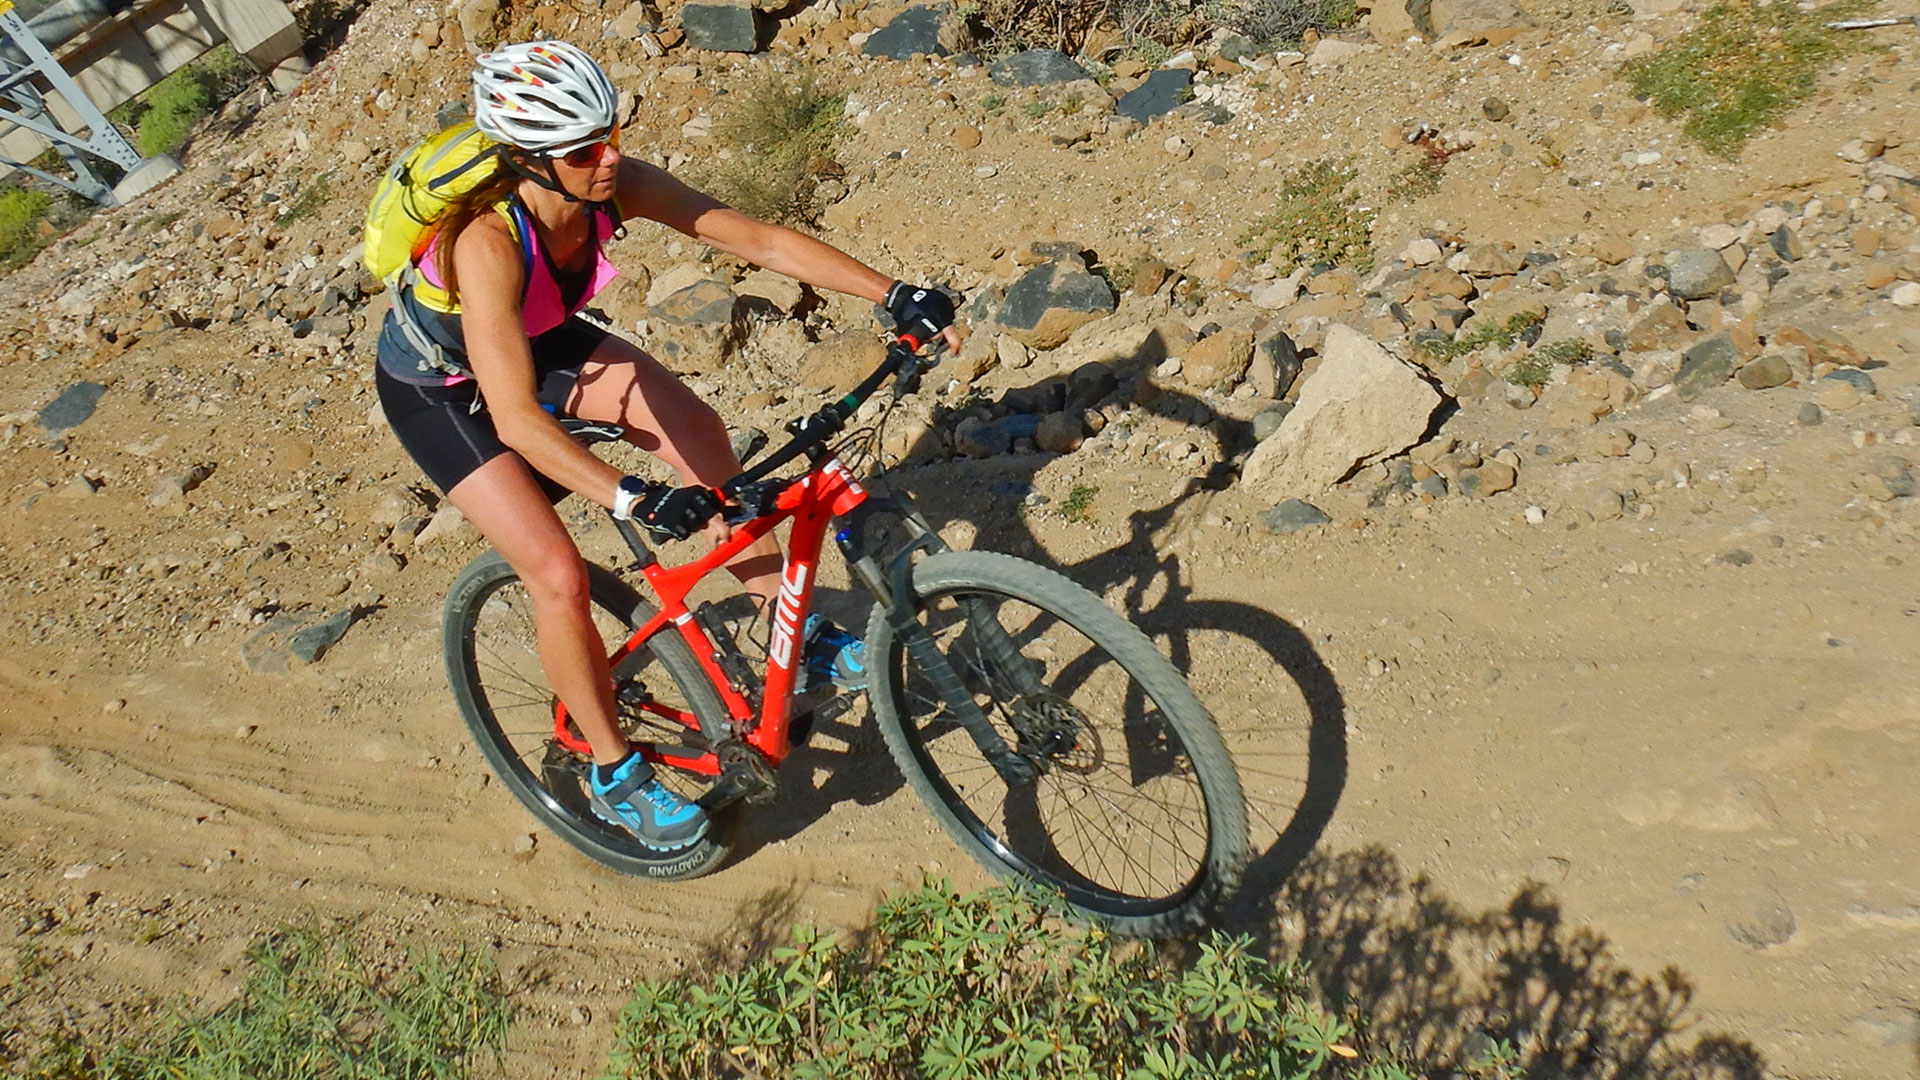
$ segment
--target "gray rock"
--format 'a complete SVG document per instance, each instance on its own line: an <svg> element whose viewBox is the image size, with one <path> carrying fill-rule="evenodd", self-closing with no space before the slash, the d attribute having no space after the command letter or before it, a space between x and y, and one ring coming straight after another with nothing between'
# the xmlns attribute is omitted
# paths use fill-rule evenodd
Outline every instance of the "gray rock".
<svg viewBox="0 0 1920 1080"><path fill-rule="evenodd" d="M1193 71L1181 68L1155 70L1137 87L1121 96L1116 105L1117 112L1144 125L1171 112L1186 101L1193 81Z"/></svg>
<svg viewBox="0 0 1920 1080"><path fill-rule="evenodd" d="M1733 940L1755 949L1763 949L1788 942L1797 932L1797 919L1783 897L1772 893L1752 898L1747 907L1747 917L1739 920L1728 920L1725 928Z"/></svg>
<svg viewBox="0 0 1920 1080"><path fill-rule="evenodd" d="M249 671L256 673L283 673L288 670L290 658L307 663L317 663L332 646L338 643L363 613L351 607L323 616L310 612L285 612L275 615L243 642L240 648L242 659Z"/></svg>
<svg viewBox="0 0 1920 1080"><path fill-rule="evenodd" d="M1290 535L1306 529L1330 523L1332 519L1317 507L1306 501L1297 498L1286 500L1263 514L1263 519L1271 533Z"/></svg>
<svg viewBox="0 0 1920 1080"><path fill-rule="evenodd" d="M1739 369L1737 377L1741 385L1750 390L1764 390L1784 385L1792 380L1793 374L1789 360L1778 354L1767 354L1748 363Z"/></svg>
<svg viewBox="0 0 1920 1080"><path fill-rule="evenodd" d="M1013 337L1030 347L1043 350L1058 347L1076 329L1116 309L1116 298L1107 283L1077 260L1060 259L1032 268L1009 288L998 321Z"/></svg>
<svg viewBox="0 0 1920 1080"><path fill-rule="evenodd" d="M759 48L759 13L755 7L743 0L698 0L682 8L680 18L688 43L694 47L714 51L753 53Z"/></svg>
<svg viewBox="0 0 1920 1080"><path fill-rule="evenodd" d="M948 55L949 51L940 41L942 10L934 7L916 6L908 8L870 36L862 47L862 55L898 60L906 60L918 55Z"/></svg>
<svg viewBox="0 0 1920 1080"><path fill-rule="evenodd" d="M1067 378L1067 401L1070 406L1081 408L1091 407L1104 399L1118 388L1118 380L1108 364L1098 361L1089 361L1074 370Z"/></svg>
<svg viewBox="0 0 1920 1080"><path fill-rule="evenodd" d="M1052 49L1032 49L1003 58L989 68L989 76L997 85L1025 87L1086 80L1092 77L1088 71L1063 53Z"/></svg>
<svg viewBox="0 0 1920 1080"><path fill-rule="evenodd" d="M1680 400L1691 401L1706 391L1724 384L1740 365L1740 354L1729 335L1724 332L1697 344L1687 350L1673 382Z"/></svg>
<svg viewBox="0 0 1920 1080"><path fill-rule="evenodd" d="M727 286L714 279L704 279L671 294L648 309L654 318L679 326L711 326L729 324L735 319L738 298Z"/></svg>
<svg viewBox="0 0 1920 1080"><path fill-rule="evenodd" d="M1415 490L1422 494L1430 495L1435 498L1443 498L1447 496L1450 490L1450 485L1445 477L1437 473L1423 478L1415 483Z"/></svg>
<svg viewBox="0 0 1920 1080"><path fill-rule="evenodd" d="M1837 382L1849 384L1859 391L1862 396L1874 396L1877 390L1875 382L1867 372L1852 368L1840 368L1823 377L1822 382Z"/></svg>
<svg viewBox="0 0 1920 1080"><path fill-rule="evenodd" d="M730 446L737 460L744 464L761 451L769 443L769 436L765 431L754 427L747 427L732 431L729 436Z"/></svg>
<svg viewBox="0 0 1920 1080"><path fill-rule="evenodd" d="M1254 440L1261 443L1279 430L1283 422L1294 408L1292 403L1282 401L1266 407L1253 417L1251 425Z"/></svg>
<svg viewBox="0 0 1920 1080"><path fill-rule="evenodd" d="M1714 558L1713 564L1737 567L1743 567L1751 565L1754 561L1754 556L1750 551L1743 549L1736 549L1724 553Z"/></svg>
<svg viewBox="0 0 1920 1080"><path fill-rule="evenodd" d="M1010 451L1012 439L1002 426L986 422L977 417L967 417L958 424L953 433L953 444L956 452L968 457L981 458L1003 455Z"/></svg>
<svg viewBox="0 0 1920 1080"><path fill-rule="evenodd" d="M1782 259L1789 262L1798 260L1803 257L1804 251L1800 240L1789 226L1782 225L1769 236L1770 248Z"/></svg>
<svg viewBox="0 0 1920 1080"><path fill-rule="evenodd" d="M1821 424L1824 418L1824 410L1816 403L1809 401L1801 404L1796 415L1796 422L1803 426L1815 426Z"/></svg>
<svg viewBox="0 0 1920 1080"><path fill-rule="evenodd" d="M1719 252L1700 248L1672 252L1667 258L1668 282L1669 291L1674 295L1690 300L1702 299L1713 296L1736 281L1736 276Z"/></svg>
<svg viewBox="0 0 1920 1080"><path fill-rule="evenodd" d="M1271 364L1272 374L1271 387L1256 386L1266 397L1283 398L1291 389L1303 369L1304 364L1298 344L1284 331L1277 331L1257 341L1255 347L1256 365L1263 356L1266 363Z"/></svg>
<svg viewBox="0 0 1920 1080"><path fill-rule="evenodd" d="M107 387L103 384L82 381L69 386L39 412L37 420L49 433L57 435L76 427L90 418Z"/></svg>
<svg viewBox="0 0 1920 1080"><path fill-rule="evenodd" d="M1916 490L1916 481L1909 464L1898 459L1886 459L1876 463L1869 472L1874 482L1866 486L1867 494L1881 501L1896 498L1912 497Z"/></svg>
<svg viewBox="0 0 1920 1080"><path fill-rule="evenodd" d="M296 658L307 663L314 663L321 659L331 647L339 642L357 619L356 610L349 608L336 612L322 620L305 626L292 635L288 644L289 652Z"/></svg>

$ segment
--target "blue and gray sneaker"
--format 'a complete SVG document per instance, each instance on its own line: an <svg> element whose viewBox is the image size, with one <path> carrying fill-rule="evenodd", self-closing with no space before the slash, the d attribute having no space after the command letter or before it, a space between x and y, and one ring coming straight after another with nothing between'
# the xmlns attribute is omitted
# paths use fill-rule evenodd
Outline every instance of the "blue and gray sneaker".
<svg viewBox="0 0 1920 1080"><path fill-rule="evenodd" d="M589 774L590 806L597 816L628 831L644 846L661 850L679 849L702 839L710 824L704 809L672 792L659 782L652 768L637 752L631 752L616 765L592 765Z"/></svg>
<svg viewBox="0 0 1920 1080"><path fill-rule="evenodd" d="M808 617L804 630L803 660L809 683L807 690L817 689L829 683L845 691L856 692L866 689L865 642L817 614Z"/></svg>

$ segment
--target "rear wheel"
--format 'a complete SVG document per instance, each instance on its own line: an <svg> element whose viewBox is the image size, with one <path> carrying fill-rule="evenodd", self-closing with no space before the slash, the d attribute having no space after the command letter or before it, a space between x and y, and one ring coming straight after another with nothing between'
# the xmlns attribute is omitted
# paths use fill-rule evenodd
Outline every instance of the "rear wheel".
<svg viewBox="0 0 1920 1080"><path fill-rule="evenodd" d="M550 689L536 649L531 600L519 578L502 557L492 551L467 566L450 589L443 618L443 644L452 691L468 727L496 776L544 826L596 861L626 874L669 879L698 876L715 868L729 853L738 804L720 810L703 840L664 852L641 844L625 830L599 818L588 806L587 758L568 750L553 735L556 700ZM708 749L700 735L658 713L693 714L708 731L725 717L725 708L682 637L663 631L622 661L614 671L620 720L631 741L694 756ZM653 609L613 573L589 564L594 620L604 643L617 644L653 615ZM655 766L661 781L689 800L700 797L709 779L666 765Z"/></svg>
<svg viewBox="0 0 1920 1080"><path fill-rule="evenodd" d="M1013 557L985 552L947 552L924 559L911 574L916 620L1000 736L1036 775L1010 782L988 760L882 609L876 608L868 629L868 651L874 659L872 698L877 724L908 782L962 847L1000 876L1020 876L1062 893L1074 908L1120 933L1154 937L1191 928L1236 881L1247 856L1246 812L1240 782L1213 721L1178 672L1136 628L1065 577Z"/></svg>

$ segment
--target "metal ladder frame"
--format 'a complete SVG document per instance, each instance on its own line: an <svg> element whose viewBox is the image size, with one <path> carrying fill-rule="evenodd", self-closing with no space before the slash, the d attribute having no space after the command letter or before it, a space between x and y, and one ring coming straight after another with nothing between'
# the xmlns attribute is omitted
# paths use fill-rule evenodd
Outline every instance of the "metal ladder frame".
<svg viewBox="0 0 1920 1080"><path fill-rule="evenodd" d="M87 155L104 159L130 172L143 161L140 155L78 85L14 9L14 0L0 0L0 28L29 61L23 65L0 56L0 131L7 125L25 128L47 138L75 175L64 177L0 156L0 163L72 191L105 207L117 204L111 189L87 166ZM84 136L63 130L49 111L36 78L44 79L77 115L88 134Z"/></svg>

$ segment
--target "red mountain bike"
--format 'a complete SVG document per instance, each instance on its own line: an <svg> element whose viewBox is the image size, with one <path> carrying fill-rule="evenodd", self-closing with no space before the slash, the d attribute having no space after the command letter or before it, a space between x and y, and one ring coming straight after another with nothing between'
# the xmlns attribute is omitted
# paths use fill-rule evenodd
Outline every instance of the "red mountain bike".
<svg viewBox="0 0 1920 1080"><path fill-rule="evenodd" d="M589 747L546 684L535 648L531 603L514 572L496 552L481 556L459 574L446 603L443 634L451 685L466 722L496 774L543 824L593 859L622 872L671 880L707 873L727 858L745 808L774 796L779 765L805 736L814 715L794 712L801 636L828 527L857 579L876 599L866 630L871 712L901 774L960 845L998 876L1021 876L1059 893L1078 911L1124 934L1161 935L1194 925L1237 880L1248 850L1242 786L1216 727L1181 675L1142 633L1088 592L1056 573L1004 554L950 550L906 496L867 491L829 445L865 400L892 378L897 402L932 363L905 337L850 395L788 425L789 443L724 486L736 530L729 541L693 563L664 568L631 522L613 522L659 602L656 608L613 571L591 566L592 595L604 639L622 642L610 655L622 725L665 782L703 805L714 821L706 837L679 850L654 851L592 813L588 800ZM697 583L789 517L794 523L762 675L710 605L690 610L686 598ZM620 437L618 427L575 423L576 436L591 442ZM804 455L808 470L788 479L770 474Z"/></svg>

